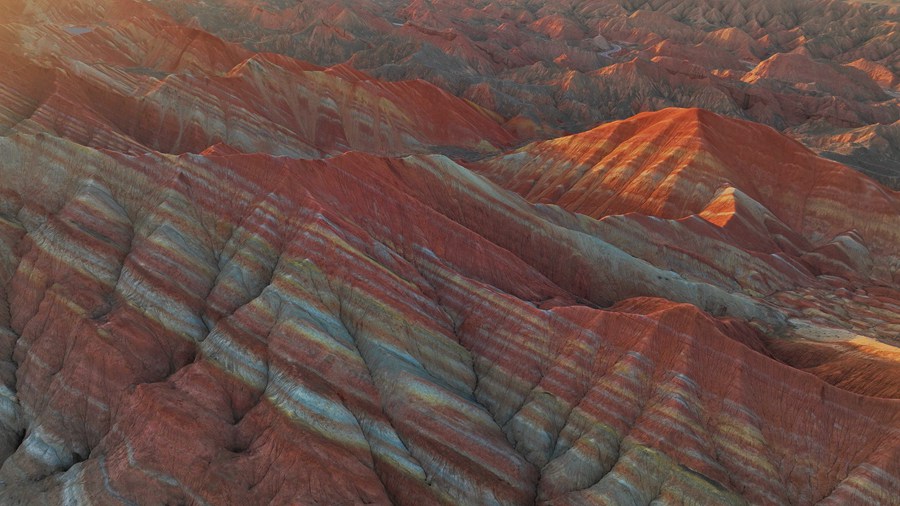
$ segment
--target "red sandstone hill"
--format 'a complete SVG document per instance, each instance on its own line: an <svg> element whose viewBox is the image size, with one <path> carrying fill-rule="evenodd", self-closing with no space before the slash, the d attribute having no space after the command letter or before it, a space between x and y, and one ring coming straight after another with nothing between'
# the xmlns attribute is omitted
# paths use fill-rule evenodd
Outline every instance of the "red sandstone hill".
<svg viewBox="0 0 900 506"><path fill-rule="evenodd" d="M56 25L17 26L19 50L3 50L4 58L14 70L0 76L0 84L9 91L8 112L0 111L0 129L27 132L51 132L89 146L136 152L149 148L168 153L200 152L213 144L226 144L245 152L259 152L311 158L353 150L395 155L433 151L490 152L512 143L515 137L500 126L498 116L423 81L382 82L342 66L322 68L276 54L252 53L201 31L178 26L161 19L132 18L107 26L90 27L87 32L74 34ZM25 50L36 55L25 60L16 52ZM444 123L429 120L435 116L445 117Z"/></svg>
<svg viewBox="0 0 900 506"><path fill-rule="evenodd" d="M175 17L252 48L286 54L323 65L345 63L387 80L422 78L516 121L519 131L534 138L555 137L558 130L581 131L599 123L669 107L701 107L722 114L763 123L788 133L825 156L852 165L894 189L900 188L900 142L883 128L900 120L896 84L900 69L900 12L896 5L836 0L762 0L750 2L731 0L611 0L533 1L442 0L406 2L314 1L262 4L240 0L191 1L159 0L155 3ZM850 146L843 135L858 130L870 133L855 136Z"/></svg>
<svg viewBox="0 0 900 506"><path fill-rule="evenodd" d="M2 492L6 499L55 504L64 497L121 498L140 504L183 502L214 504L368 501L378 503L570 503L623 500L631 495L721 503L848 502L890 503L897 468L898 402L850 393L772 359L747 321L777 325L777 313L750 298L655 267L598 238L563 226L513 195L440 156L388 160L360 154L319 161L288 160L267 155L181 156L106 154L48 136L18 135L2 140L4 295L8 382ZM718 321L692 305L632 296L662 294L741 316ZM39 187L21 170L25 166L45 167ZM578 303L622 301L608 310Z"/></svg>
<svg viewBox="0 0 900 506"><path fill-rule="evenodd" d="M590 36L593 49L613 50L577 19L610 18L609 28L653 45L654 60L628 59L615 68L643 84L671 72L694 73L675 59L706 38L668 13L624 12L616 3L583 5L573 13L497 1L467 6L462 19L497 19L510 61L482 57L494 30L458 21L442 2L414 2L395 7L405 18L382 18L386 3L254 4L247 17L230 24L247 2L207 2L197 18L180 23L147 4L118 0L61 4L28 0L0 24L0 248L0 504L270 505L293 504L896 504L900 478L900 288L898 284L898 195L843 165L825 160L770 128L693 109L668 109L511 150L512 131L555 135L528 111L510 120L423 81L387 82L348 65L320 66L252 48L271 45L325 55L348 53L358 62L399 52L393 45L370 46L374 32L395 31L440 49L395 64L399 74L423 64L457 79L532 58L521 78L539 98L560 75L541 54ZM791 42L788 13L757 4L727 11L728 21L753 32L755 44L728 29L712 37L730 51L754 53ZM852 53L890 47L877 28L860 42L832 42ZM236 45L200 29L211 19L227 34L268 34ZM555 66L575 69L598 55L566 49ZM828 21L864 18L869 11L836 3ZM580 71L565 74L566 92L591 89ZM481 81L500 111L511 107L492 80ZM535 103L570 115L577 99ZM722 25L714 8L680 14ZM444 155L490 157L465 165ZM534 44L531 31L553 38L553 44Z"/></svg>
<svg viewBox="0 0 900 506"><path fill-rule="evenodd" d="M798 234L816 244L848 231L858 233L884 264L887 280L899 274L900 260L896 246L900 241L900 195L843 165L820 158L800 144L767 127L748 122L727 119L702 109L667 109L659 112L639 114L627 120L606 124L583 133L532 144L479 165L491 179L536 203L551 204L598 219L613 214L637 213L671 219L715 211L711 221L726 228L734 219L737 204L720 201L737 199L723 195L731 188L759 204ZM762 217L746 216L738 219L757 221ZM748 231L740 230L738 236L749 237Z"/></svg>
<svg viewBox="0 0 900 506"><path fill-rule="evenodd" d="M900 196L846 166L820 158L799 144L765 126L729 119L698 109L670 109L604 125L583 133L529 145L474 166L479 172L537 204L547 205L545 213L567 227L597 236L654 265L780 304L797 321L782 334L801 337L801 344L787 346L780 340L771 342L776 356L815 372L819 362L809 366L802 354L825 354L855 370L857 364L873 374L841 378L831 371L819 375L859 392L895 397L900 393L896 362L897 329L896 288L900 275ZM835 285L845 293L869 285L890 287L888 300L833 296ZM827 324L828 330L807 329L809 320ZM591 217L595 220L574 219L557 208ZM867 320L872 311L881 312L887 319ZM811 333L822 337L807 341Z"/></svg>

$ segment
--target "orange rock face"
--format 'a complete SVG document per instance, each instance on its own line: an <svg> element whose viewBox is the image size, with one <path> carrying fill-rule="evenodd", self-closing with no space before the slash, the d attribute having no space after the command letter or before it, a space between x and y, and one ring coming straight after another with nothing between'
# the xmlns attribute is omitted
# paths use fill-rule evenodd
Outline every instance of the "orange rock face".
<svg viewBox="0 0 900 506"><path fill-rule="evenodd" d="M566 93L580 94L604 75L625 75L638 84L678 71L715 84L702 65L687 67L678 58L701 55L703 40L720 42L719 62L737 74L733 57L764 59L744 85L787 80L771 45L790 45L791 18L764 9L698 10L688 16L748 27L746 37L726 27L702 36L667 12L625 11L615 3L582 4L574 13L503 2L446 6L419 1L395 6L398 17L385 17L385 3L249 4L237 1L155 6L121 0L64 4L26 0L0 26L0 223L0 504L260 505L317 504L778 504L897 504L900 465L900 195L847 166L822 158L775 129L694 108L649 112L570 136L526 106L510 115L518 80L501 93L489 78L469 102L465 76L520 70L536 96L556 86L562 66ZM403 78L410 69L442 68L428 80L385 81L359 69L399 49L367 45L374 32L400 34L421 50L373 73ZM788 57L847 76L877 76L879 68L858 63L838 68L799 53ZM348 55L323 67L282 54L304 44L312 56ZM574 115L582 106L544 96L546 109ZM510 43L501 60L485 56L495 36ZM223 35L256 34L239 45L209 33L212 18ZM622 52L629 58L602 69L579 71ZM454 12L473 20L495 19L502 27L460 23ZM551 139L513 147L534 134ZM606 19L600 39L592 19ZM838 93L817 82L815 93ZM553 41L537 45L532 31Z"/></svg>
<svg viewBox="0 0 900 506"><path fill-rule="evenodd" d="M537 143L472 166L495 182L548 209L546 213L572 229L595 235L654 265L773 302L797 320L780 334L800 337L804 343L789 346L773 340L773 353L792 364L803 362L801 348L815 355L833 353L837 362L861 355L874 376L851 379L830 372L819 375L858 392L895 397L900 385L895 359L897 313L890 301L846 298L854 290L888 286L891 300L900 276L897 244L900 240L900 196L845 166L820 158L799 144L762 125L727 119L699 109L670 109L608 124L580 134ZM832 330L807 329L809 321L828 324ZM865 316L882 311L887 318L867 321ZM556 208L592 218L576 220ZM844 295L834 295L836 285ZM848 193L858 197L848 201Z"/></svg>
<svg viewBox="0 0 900 506"><path fill-rule="evenodd" d="M516 130L532 139L553 137L554 130L582 131L602 122L671 107L700 107L732 117L764 123L789 134L828 158L849 164L894 189L900 189L900 142L879 130L899 120L897 76L900 71L900 11L895 4L852 2L840 0L765 0L750 2L731 0L665 0L661 1L587 0L547 2L449 0L406 2L314 1L264 5L240 0L201 2L161 0L156 3L179 20L196 22L213 33L259 50L277 52L326 65L344 63L389 80L421 78L510 118L522 115L543 125L530 131ZM838 135L857 129L876 130L876 135L856 136L851 147Z"/></svg>

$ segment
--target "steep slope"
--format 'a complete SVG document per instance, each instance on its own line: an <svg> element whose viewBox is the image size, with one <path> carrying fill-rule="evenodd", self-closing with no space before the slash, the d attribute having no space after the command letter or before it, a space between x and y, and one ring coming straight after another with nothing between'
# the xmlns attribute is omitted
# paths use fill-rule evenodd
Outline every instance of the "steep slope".
<svg viewBox="0 0 900 506"><path fill-rule="evenodd" d="M421 78L510 118L516 117L521 133L536 138L554 137L559 130L580 131L606 121L671 107L700 107L734 117L760 122L791 134L822 154L839 154L841 159L897 190L899 147L878 136L857 137L857 149L847 153L845 142L833 136L846 130L874 129L900 120L896 85L900 67L900 11L896 5L836 0L763 0L751 2L732 0L606 0L528 1L446 0L403 2L322 1L257 3L240 0L177 1L161 0L157 3L174 17L255 49L277 52L326 65L346 63L386 80Z"/></svg>
<svg viewBox="0 0 900 506"><path fill-rule="evenodd" d="M606 124L581 134L531 144L480 165L485 174L533 202L558 205L567 210L599 219L610 214L638 213L666 218L679 218L702 212L725 187L735 187L761 205L794 230L815 244L853 229L878 253L888 280L900 270L894 247L900 239L900 196L845 166L820 158L797 143L769 128L747 122L730 120L701 109L668 109L660 112L640 114L627 120Z"/></svg>
<svg viewBox="0 0 900 506"><path fill-rule="evenodd" d="M312 158L353 150L395 155L419 152L493 152L514 142L514 137L500 126L497 116L422 81L384 83L343 67L325 69L278 55L251 53L199 30L182 27L152 16L148 19L131 18L108 26L91 27L88 32L73 34L56 25L13 25L20 42L9 59L26 68L23 77L14 73L1 77L0 86L12 99L0 127L31 133L51 132L90 146L140 153L145 146L167 153L201 152L211 145L226 144L241 151ZM23 88L36 84L46 91L40 94L23 93ZM441 115L447 120L439 124L429 119ZM31 56L26 63L17 53Z"/></svg>
<svg viewBox="0 0 900 506"><path fill-rule="evenodd" d="M393 7L404 18L381 18L390 2L291 3L206 2L201 18L180 24L151 5L124 0L61 3L25 0L0 25L0 174L0 504L262 505L267 504L896 504L900 478L898 195L840 164L822 159L772 129L695 110L667 110L503 153L519 133L549 135L555 128L522 108L510 120L422 81L385 82L346 64L324 67L224 41L198 28L211 19L230 35L274 31L278 36L243 43L364 59L396 54L394 45L369 46L375 32L400 32L438 47L416 61L482 80L484 97L492 98L497 82L477 76L520 61L552 81L560 68L583 68L631 49L595 36L593 28L554 8L487 2L461 14L505 21L496 32L517 41L507 60L484 56L493 30L455 21L443 2L415 2ZM623 13L616 4L597 4L604 16L628 15L620 29L653 46L654 59L620 64L638 83L681 66L674 58L699 35L668 13ZM755 5L734 10L732 23L752 9L760 40L786 19ZM752 54L773 44L723 31L715 39ZM592 85L577 71L564 76L572 93ZM545 97L541 107L573 113L579 106ZM525 72L535 97L550 88ZM568 51L582 37L591 37L591 51ZM175 19L202 5L181 2ZM489 159L464 165L446 156ZM524 32L555 38L537 45ZM555 67L541 63L561 47ZM399 61L396 77L412 68Z"/></svg>
<svg viewBox="0 0 900 506"><path fill-rule="evenodd" d="M782 308L789 317L789 326L766 340L777 357L854 391L889 397L900 395L900 379L896 365L898 310L900 196L842 165L818 157L795 142L764 126L725 118L698 109L670 109L608 124L584 133L537 143L472 166L494 181L545 207L542 214L560 225L597 237L662 269L764 300ZM829 369L858 371L851 379ZM581 214L592 219L573 217L562 210ZM868 298L868 289L883 296Z"/></svg>
<svg viewBox="0 0 900 506"><path fill-rule="evenodd" d="M845 502L854 496L888 504L897 472L898 401L867 398L839 390L748 348L755 332L736 320L716 321L692 306L658 299L629 299L607 310L572 305L577 298L625 297L629 289L677 293L683 281L672 278L647 287L636 275L654 268L625 254L614 268L614 247L543 220L533 207L444 158L380 159L365 155L345 155L326 162L291 160L260 155L131 157L86 149L60 139L19 135L2 141L4 297L7 371L15 371L4 410L3 500L51 504L73 496L104 502L230 504L304 501L398 503L574 504L586 501L675 500L722 503ZM539 259L590 257L597 260L564 266ZM21 170L26 166L44 167L40 187ZM618 286L603 286L612 273Z"/></svg>

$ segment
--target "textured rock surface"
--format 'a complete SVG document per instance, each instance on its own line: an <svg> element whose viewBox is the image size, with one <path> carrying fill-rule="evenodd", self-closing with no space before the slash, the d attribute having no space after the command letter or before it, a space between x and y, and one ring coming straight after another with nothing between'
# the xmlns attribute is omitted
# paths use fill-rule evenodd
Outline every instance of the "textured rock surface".
<svg viewBox="0 0 900 506"><path fill-rule="evenodd" d="M701 107L726 115L760 122L787 132L824 155L856 167L895 189L900 188L900 142L882 128L900 120L897 85L900 66L900 12L896 3L868 3L837 0L653 0L576 0L554 1L486 0L274 2L161 0L157 3L179 20L195 22L209 30L254 49L279 52L324 65L346 63L386 79L422 78L514 120L508 126L526 137L547 137L558 130L580 131L605 121L670 107ZM846 131L866 131L847 144Z"/></svg>
<svg viewBox="0 0 900 506"><path fill-rule="evenodd" d="M199 153L212 146L225 145L242 152L259 152L313 159L352 150L395 155L419 152L491 152L514 141L514 136L501 127L498 116L422 81L380 82L346 67L323 68L274 54L256 54L220 40L200 30L179 26L155 17L123 19L100 27L88 24L77 35L55 24L8 25L19 48L4 58L15 70L0 77L0 84L8 93L8 112L0 116L0 131L49 132L88 146L137 153L149 148L166 153Z"/></svg>
<svg viewBox="0 0 900 506"><path fill-rule="evenodd" d="M900 240L900 195L839 164L820 158L799 144L764 126L724 118L700 109L668 109L605 125L580 134L531 144L471 167L542 207L544 215L562 226L598 237L662 269L776 304L792 319L769 350L775 355L853 391L897 398L900 384L896 363L897 327L896 287L900 279L900 262L897 245ZM849 377L818 366L818 360L800 357L805 353L851 363L859 360L872 375ZM833 327L810 341L809 320ZM867 297L867 286L888 296L884 299ZM801 337L800 341L787 346L783 338ZM722 312L738 315L733 307ZM574 217L560 209L585 216Z"/></svg>
<svg viewBox="0 0 900 506"><path fill-rule="evenodd" d="M422 81L383 83L345 65L322 68L281 55L253 52L172 20L143 3L18 2L0 29L1 59L8 68L0 78L0 504L235 504L896 504L900 478L900 319L898 195L843 165L822 159L773 129L692 109L647 113L580 134L506 149L535 124L511 122ZM613 45L564 15L533 17L511 10L492 14L564 42L586 37L606 52ZM353 40L354 13L332 10L314 31L323 51ZM418 21L403 26L463 52L467 39L427 21L428 6L409 4ZM752 55L761 45L726 29L714 37ZM650 12L628 18L666 30L678 41L680 26ZM283 19L275 5L255 10L252 24L266 27Z"/></svg>
<svg viewBox="0 0 900 506"><path fill-rule="evenodd" d="M93 500L225 504L287 502L510 503L646 502L655 497L706 502L890 501L897 481L898 401L849 394L770 358L756 331L741 321L757 317L757 327L779 324L761 303L654 267L595 237L556 224L536 209L444 158L385 159L347 154L326 162L277 159L264 155L130 157L87 150L62 139L19 135L2 140L6 249L9 365L16 370L4 413L7 458L2 467L4 497L42 503L87 496ZM634 295L659 294L741 314L742 318L718 321L690 305ZM27 166L43 167L40 187L22 173ZM621 302L608 309L592 308L576 301ZM891 372L875 363L874 370L852 369L861 376Z"/></svg>

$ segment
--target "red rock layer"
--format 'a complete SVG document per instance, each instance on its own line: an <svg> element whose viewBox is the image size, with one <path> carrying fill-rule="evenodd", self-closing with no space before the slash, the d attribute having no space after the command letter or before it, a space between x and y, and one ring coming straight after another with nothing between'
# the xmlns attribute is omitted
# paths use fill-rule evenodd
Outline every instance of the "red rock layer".
<svg viewBox="0 0 900 506"><path fill-rule="evenodd" d="M853 229L868 246L878 253L883 277L890 279L899 272L895 246L900 240L900 196L842 165L822 159L795 142L766 127L747 122L726 119L701 109L670 109L604 125L587 132L529 145L480 165L486 175L536 203L551 204L598 219L611 214L637 213L665 218L680 218L705 212L708 221L724 228L740 227L734 235L747 241L755 234L769 241L765 231L752 233L739 220L763 218L740 215L740 197L754 202L758 209L746 209L748 213L768 211L790 229L816 244Z"/></svg>
<svg viewBox="0 0 900 506"><path fill-rule="evenodd" d="M537 143L473 166L493 180L546 207L543 214L562 226L598 237L659 268L772 302L790 316L789 325L771 342L771 352L779 358L851 390L876 396L897 397L900 383L895 352L898 318L896 290L900 263L897 256L900 225L900 196L849 168L821 158L771 129L750 123L726 119L705 111L672 109L612 123L581 134ZM869 288L884 294L882 298L866 297ZM575 218L559 208L595 219ZM854 291L863 297L848 300ZM845 296L835 296L835 287Z"/></svg>
<svg viewBox="0 0 900 506"><path fill-rule="evenodd" d="M450 0L403 2L309 2L263 6L242 0L191 2L163 0L157 3L180 20L199 20L203 27L228 39L327 65L346 63L387 79L422 78L510 118L519 116L538 125L517 130L522 134L547 138L560 128L580 131L606 121L670 107L701 107L726 115L760 122L787 132L827 157L848 163L892 187L900 188L900 146L877 128L900 120L896 84L900 69L900 13L896 6L837 0L763 0L751 2L731 0L622 0L524 1ZM876 134L857 138L853 152L834 134L865 127Z"/></svg>
<svg viewBox="0 0 900 506"><path fill-rule="evenodd" d="M580 278L566 279L559 258L590 257L597 248L616 249L545 220L536 209L444 158L383 159L349 154L326 161L293 161L261 155L187 156L176 159L150 154L137 158L86 150L63 140L20 135L3 141L4 232L8 352L17 379L4 411L8 455L1 469L6 499L52 502L88 497L103 502L227 504L312 502L564 504L655 499L724 503L890 502L897 470L897 402L851 395L752 350L754 330L708 317L693 306L657 299L628 299L607 310L572 305L577 297L597 298L576 282L612 275L602 261L581 264ZM38 187L21 171L24 165L47 167ZM616 272L649 269L639 260L625 256ZM676 292L683 282L671 278L648 290ZM636 281L626 278L602 291L628 290Z"/></svg>
<svg viewBox="0 0 900 506"><path fill-rule="evenodd" d="M241 151L310 158L354 150L395 155L429 151L490 152L514 142L514 137L501 127L498 116L422 81L380 82L345 67L326 69L274 54L255 54L220 40L202 31L178 26L162 19L131 19L108 26L90 26L75 34L57 25L16 26L21 47L8 58L20 71L0 77L0 91L8 96L9 113L0 112L0 129L28 132L51 132L90 146L138 153L147 147L167 153L201 152L214 144L225 144ZM19 52L37 53L31 60L22 61ZM446 119L440 123L429 120L437 115Z"/></svg>
<svg viewBox="0 0 900 506"><path fill-rule="evenodd" d="M823 161L773 130L692 110L669 110L539 144L474 165L493 181L433 151L462 155L492 152L512 141L498 116L420 81L384 83L345 65L326 68L230 44L143 7L129 20L129 2L23 3L0 31L7 71L0 79L0 504L652 504L895 504L900 481L900 381L897 372L897 195L837 163ZM423 2L405 5L406 24L361 17L337 4L317 13L310 51L349 46L366 58L360 29L402 30L461 57L477 48ZM531 14L493 2L482 9L510 23L502 32L516 34L518 25L568 42L594 33L565 15ZM649 23L675 41L691 40L692 31L660 14L641 13L618 28L652 40ZM678 48L654 39L655 63L626 64L625 70L677 68ZM283 12L256 4L249 24L278 29ZM552 131L521 115L506 125L518 131ZM556 65L582 65L591 52L568 52ZM719 38L753 53L756 48L732 32ZM612 52L612 43L595 37L590 44ZM572 90L590 83L572 72Z"/></svg>

